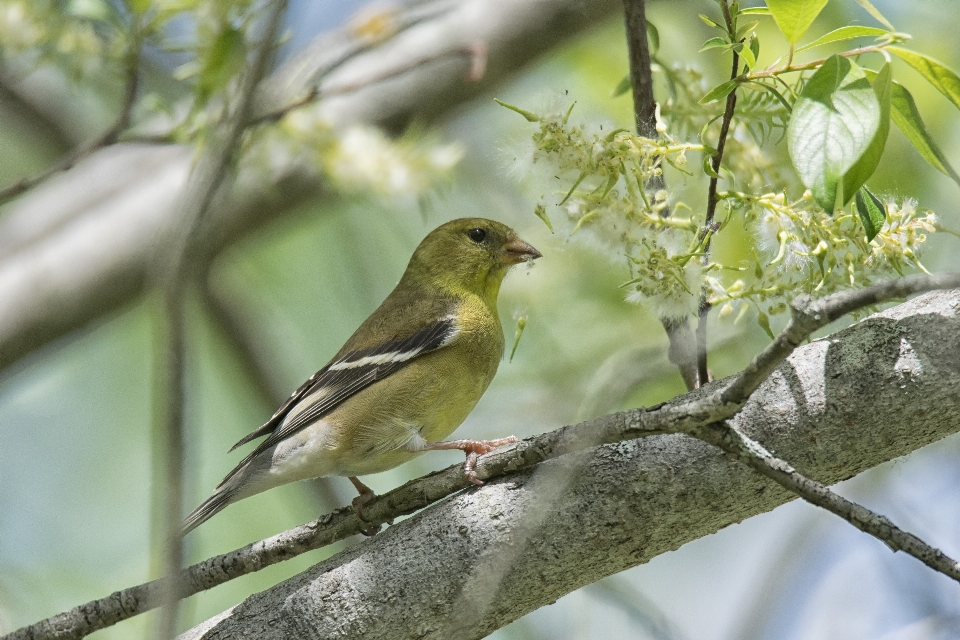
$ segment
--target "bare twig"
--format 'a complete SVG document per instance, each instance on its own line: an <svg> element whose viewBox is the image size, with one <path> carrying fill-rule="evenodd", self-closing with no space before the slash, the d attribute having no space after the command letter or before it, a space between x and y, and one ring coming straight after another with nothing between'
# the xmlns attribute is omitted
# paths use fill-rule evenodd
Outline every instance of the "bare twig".
<svg viewBox="0 0 960 640"><path fill-rule="evenodd" d="M933 276L920 275L883 283L865 289L838 293L817 301L803 299L796 303L799 320L791 322L782 334L785 346L767 348L750 366L716 391L687 394L659 406L613 414L523 440L516 445L478 458L477 474L482 481L530 468L541 462L600 445L665 433L685 433L722 447L723 428L716 425L738 413L753 390L812 332L851 311L922 291L960 287L960 273ZM463 476L461 463L410 482L369 502L364 508L363 520L348 506L309 523L229 553L206 560L180 572L177 581L184 597L356 534L369 527L411 513L472 485ZM78 638L159 606L167 579L160 579L117 592L12 633L0 640L38 640L52 638ZM899 537L890 543L917 550L922 541L911 541L909 546ZM789 490L798 478L782 476ZM881 530L889 521L873 520Z"/></svg>
<svg viewBox="0 0 960 640"><path fill-rule="evenodd" d="M57 174L70 169L99 149L117 142L120 136L129 126L139 87L140 64L142 48L142 37L139 24L136 18L132 18L129 46L125 56L125 81L123 97L119 114L109 129L93 140L80 146L43 171L31 177L25 177L0 189L0 204L29 190Z"/></svg>
<svg viewBox="0 0 960 640"><path fill-rule="evenodd" d="M730 125L736 108L736 88L727 95L716 151L711 160L713 174L710 178L708 189L706 214L703 231L704 237L704 244L702 262L705 267L709 264L709 254L716 209L718 202L717 190L718 178ZM696 332L697 354L697 370L699 385L705 385L709 380L707 349L707 322L711 306L708 301L708 288L704 284L701 289L698 307L698 323ZM727 0L722 0L720 4L728 34L731 39L735 38L736 32ZM739 73L739 56L736 50L731 50L732 58L731 80L736 79Z"/></svg>
<svg viewBox="0 0 960 640"><path fill-rule="evenodd" d="M285 6L285 0L276 0L267 11L265 38L255 52L246 72L242 77L235 106L222 131L214 131L209 145L193 171L182 199L179 229L159 266L159 277L163 291L164 306L167 324L165 392L165 529L166 533L165 576L178 576L182 566L183 550L181 528L183 512L184 390L185 337L184 292L187 283L199 275L199 265L192 245L198 228L226 176L241 134L248 119L255 89L265 72L279 22ZM179 602L182 597L177 579L163 582L163 611L160 621L159 639L164 640L175 636Z"/></svg>
<svg viewBox="0 0 960 640"><path fill-rule="evenodd" d="M324 89L316 86L299 98L281 107L259 114L249 121L249 125L253 126L277 121L292 111L322 99L332 96L353 93L365 88L402 75L431 63L455 57L467 57L470 61L470 69L466 76L469 81L477 81L482 79L486 64L486 48L482 43L470 47L458 48L419 58L355 82Z"/></svg>
<svg viewBox="0 0 960 640"><path fill-rule="evenodd" d="M821 299L813 299L808 296L798 296L791 305L792 318L784 329L768 347L751 361L750 365L734 377L733 381L721 391L720 400L722 404L742 405L769 375L811 334L842 316L857 310L924 291L960 287L960 274L953 273L930 275L915 275L896 280L885 281L867 288L840 292Z"/></svg>
<svg viewBox="0 0 960 640"><path fill-rule="evenodd" d="M934 570L960 582L960 564L914 535L899 528L885 516L876 513L835 493L825 486L799 473L787 462L774 456L761 445L732 426L721 423L715 423L697 431L697 437L735 456L742 462L761 474L771 479L808 502L834 513L859 529L883 542L895 552L902 551L916 558Z"/></svg>
<svg viewBox="0 0 960 640"><path fill-rule="evenodd" d="M659 136L656 126L656 104L653 91L653 80L647 32L647 21L645 11L645 0L624 0L626 37L627 41L631 84L633 94L635 123L638 135L656 140ZM688 391L698 386L694 337L686 317L664 318L660 319L669 340L668 359L678 367ZM665 182L662 171L648 180L644 188L654 193L665 189ZM661 214L665 217L670 215L670 209L665 207Z"/></svg>

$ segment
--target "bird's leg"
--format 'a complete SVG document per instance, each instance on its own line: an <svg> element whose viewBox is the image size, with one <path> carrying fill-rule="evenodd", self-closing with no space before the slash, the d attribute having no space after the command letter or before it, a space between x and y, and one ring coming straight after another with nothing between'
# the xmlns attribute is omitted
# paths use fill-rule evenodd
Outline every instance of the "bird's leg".
<svg viewBox="0 0 960 640"><path fill-rule="evenodd" d="M474 484L480 486L484 484L476 475L476 463L479 455L483 455L507 444L515 443L519 440L514 436L492 440L459 440L428 443L423 446L421 450L443 450L456 449L464 451L466 458L464 466L464 473L468 480Z"/></svg>
<svg viewBox="0 0 960 640"><path fill-rule="evenodd" d="M347 477L351 482L359 493L357 497L353 499L352 505L356 514L362 521L367 522L362 512L362 507L368 503L376 497L376 493L356 477ZM380 529L380 525L373 525L361 531L362 534L369 537L375 535Z"/></svg>

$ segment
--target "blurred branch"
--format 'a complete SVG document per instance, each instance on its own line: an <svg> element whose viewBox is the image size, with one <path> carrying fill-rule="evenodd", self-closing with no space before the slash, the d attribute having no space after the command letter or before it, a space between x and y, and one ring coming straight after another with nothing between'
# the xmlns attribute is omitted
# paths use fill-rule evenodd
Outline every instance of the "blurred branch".
<svg viewBox="0 0 960 640"><path fill-rule="evenodd" d="M185 333L184 300L186 287L200 275L201 265L194 246L201 221L206 217L216 194L226 178L242 133L248 121L255 91L266 70L275 42L278 26L286 5L286 0L274 0L265 9L265 27L262 42L255 50L240 83L233 108L223 127L209 131L208 140L184 191L176 228L170 245L166 247L158 269L167 324L165 369L165 496L166 546L164 575L172 577L180 576L183 558L182 532L185 423ZM173 638L177 627L179 602L182 598L178 581L172 578L164 583L162 612L159 625L159 640Z"/></svg>
<svg viewBox="0 0 960 640"><path fill-rule="evenodd" d="M70 134L56 119L52 118L19 91L15 87L2 71L0 71L0 104L5 104L10 107L6 110L14 117L28 124L37 137L45 140L60 153L67 153L74 145Z"/></svg>
<svg viewBox="0 0 960 640"><path fill-rule="evenodd" d="M716 151L710 161L713 172L708 184L707 206L703 230L704 245L702 260L704 267L709 266L709 254L712 235L720 226L713 224L718 202L717 187L722 160L730 125L735 111L737 90L735 89L727 95ZM708 301L708 289L705 283L701 288L698 309L698 324L696 332L698 378L701 385L709 381L707 353L707 323L711 306ZM733 41L736 37L736 30L731 15L728 0L719 1L729 38ZM739 71L740 59L736 50L731 50L732 58L731 80L736 79Z"/></svg>
<svg viewBox="0 0 960 640"><path fill-rule="evenodd" d="M434 555L456 555L471 545L496 547L512 535L532 536L524 549L534 556L543 548L543 535L552 540L547 548L563 548L563 555L603 552L602 547L624 545L633 550L614 563L620 570L724 526L728 517L738 520L786 501L792 495L743 476L712 450L689 453L694 444L659 440L591 453L595 446L656 435L684 433L712 439L712 425L731 416L738 433L775 434L773 446L785 455L809 460L810 471L834 483L960 429L960 410L950 410L959 400L954 391L960 380L960 358L943 344L959 339L955 306L960 304L960 291L951 291L902 305L890 321L882 313L839 333L829 340L805 346L778 370L783 380L797 379L792 393L807 404L805 412L785 413L783 381L768 381L745 403L723 402L724 390L741 382L740 376L692 392L656 407L613 414L527 439L516 446L480 457L477 476L488 481L508 473L512 481L487 484L485 498L448 501L392 528L388 532L334 560L335 567L359 555L378 568L377 549L408 557L410 548L422 549L420 557L403 561L411 567L433 565ZM303 526L185 569L178 578L187 596L418 510L470 486L459 463L377 497L364 508L364 521L349 506ZM6 640L79 637L157 606L164 581L157 580L110 595L13 633ZM558 469L571 478L568 495L552 504L562 514L581 499L585 502L558 527L553 512L531 530L532 501L542 505L542 490L514 498L531 480L526 471L563 456L572 456ZM824 299L824 307L848 310L935 286L960 286L960 274L947 277L919 277L899 286L887 283L859 292L845 292ZM862 354L866 344L879 352L899 352L901 340L909 340L914 350L935 359L911 380L911 394L903 395L901 382L889 376L896 363L873 359L844 360L844 350ZM567 591L614 572L570 569L554 550L536 575L550 568ZM433 578L448 585L446 594L462 592L463 566L478 566L476 556L452 572L450 563ZM460 541L453 552L427 549L421 541L443 536L423 534L427 531L448 531ZM840 409L816 398L817 393L845 398L869 378L878 378L871 397L855 393ZM362 597L383 601L374 591L386 588L411 568L374 581ZM605 529L603 534L552 533L569 527L623 527L623 537ZM495 590L494 606L485 608L483 616L495 615L498 627L514 618L502 616L501 591ZM421 544L405 541L406 555L381 540L413 535ZM677 504L686 504L696 525L678 524ZM521 517L508 534L500 529L501 520ZM611 494L619 494L625 508L611 507ZM636 452L644 452L643 472L636 470ZM466 511L479 508L484 518L475 522ZM887 438L877 431L879 424L899 436ZM499 581L504 585L516 578L513 568ZM596 465L613 464L608 473L596 474ZM595 489L577 497L582 485L594 483ZM416 599L419 588L406 588L407 599ZM897 421L914 421L906 435ZM609 559L602 555L593 560L610 569ZM529 561L523 554L510 558L518 565ZM832 358L824 356L824 347L842 354ZM521 601L543 603L528 593ZM941 412L927 412L930 405L941 406ZM586 465L592 473L572 473ZM323 615L336 617L325 603ZM416 602L407 602L400 610L415 608Z"/></svg>
<svg viewBox="0 0 960 640"><path fill-rule="evenodd" d="M123 132L129 127L131 115L135 104L139 82L142 41L139 24L136 18L132 18L129 48L124 58L125 78L123 98L117 118L109 129L93 140L82 145L59 160L45 170L31 177L21 179L0 189L0 204L5 202L35 187L57 174L70 169L99 149L116 143Z"/></svg>
<svg viewBox="0 0 960 640"><path fill-rule="evenodd" d="M176 144L140 145L121 143L95 152L72 168L11 203L0 219L0 367L7 367L31 352L129 302L145 289L154 247L169 244L171 212L188 176L192 150ZM466 62L454 60L416 67L392 81L379 83L349 94L329 97L313 107L334 127L343 128L359 122L397 127L413 120L433 121L464 101L479 94L569 37L587 29L616 9L615 0L538 0L449 0L440 4L444 10L426 14L428 7L417 6L418 22L397 36L358 52L344 48L342 35L335 38L333 59L350 58L331 70L321 48L310 47L323 77L321 88L352 85L421 59L484 42L487 49L487 69L481 82L465 81ZM250 167L215 204L210 223L199 230L198 244L210 257L246 233L264 227L304 199L326 193L314 170L296 158L283 158L267 175ZM258 95L258 114L307 94L316 83L317 67L296 56L264 82L271 89ZM259 105L260 98L278 100Z"/></svg>
<svg viewBox="0 0 960 640"><path fill-rule="evenodd" d="M656 103L653 90L653 80L647 32L647 21L645 13L645 0L623 0L631 85L633 92L635 123L638 135L654 139L660 138L656 127ZM695 349L695 339L686 317L666 318L660 318L669 341L668 359L678 367L688 391L701 386L697 376L697 361ZM648 179L645 188L648 192L655 193L666 188L663 172ZM669 216L670 212L668 208L660 215Z"/></svg>

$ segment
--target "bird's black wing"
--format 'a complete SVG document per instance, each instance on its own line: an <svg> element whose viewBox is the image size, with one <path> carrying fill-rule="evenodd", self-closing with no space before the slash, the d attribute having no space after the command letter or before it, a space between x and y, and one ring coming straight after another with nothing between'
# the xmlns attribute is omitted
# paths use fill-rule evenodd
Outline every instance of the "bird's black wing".
<svg viewBox="0 0 960 640"><path fill-rule="evenodd" d="M418 357L448 345L458 333L452 314L407 337L393 339L378 346L352 351L321 369L300 386L266 423L239 441L231 450L264 435L270 434L222 481L221 486L257 455L330 413L355 394L404 367ZM317 398L288 422L284 422L290 412L311 397L318 394Z"/></svg>

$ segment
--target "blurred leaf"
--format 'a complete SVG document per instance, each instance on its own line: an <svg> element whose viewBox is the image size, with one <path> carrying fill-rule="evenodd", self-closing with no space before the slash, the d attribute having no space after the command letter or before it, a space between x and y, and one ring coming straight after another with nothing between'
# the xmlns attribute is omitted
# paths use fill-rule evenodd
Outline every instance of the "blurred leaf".
<svg viewBox="0 0 960 640"><path fill-rule="evenodd" d="M829 0L767 0L767 5L779 28L790 43L794 45L807 30Z"/></svg>
<svg viewBox="0 0 960 640"><path fill-rule="evenodd" d="M879 22L885 26L891 31L896 31L895 27L881 14L869 0L857 0L858 3Z"/></svg>
<svg viewBox="0 0 960 640"><path fill-rule="evenodd" d="M202 101L225 88L230 81L242 70L246 57L246 50L243 33L232 27L225 27L217 36L202 62L199 78L197 84L197 93Z"/></svg>
<svg viewBox="0 0 960 640"><path fill-rule="evenodd" d="M828 211L833 211L842 179L871 146L880 127L882 109L874 89L861 69L845 58L835 55L826 61L808 81L794 106L787 132L790 157L804 185L811 190L818 203Z"/></svg>
<svg viewBox="0 0 960 640"><path fill-rule="evenodd" d="M715 87L700 99L700 104L707 104L724 98L729 94L736 89L738 82L735 80L730 80Z"/></svg>
<svg viewBox="0 0 960 640"><path fill-rule="evenodd" d="M727 29L723 26L714 21L703 13L698 14L701 20L706 24L711 27L718 29L723 32L727 34Z"/></svg>
<svg viewBox="0 0 960 640"><path fill-rule="evenodd" d="M621 80L612 92L611 97L618 97L626 93L631 90L631 81L629 75L627 75Z"/></svg>
<svg viewBox="0 0 960 640"><path fill-rule="evenodd" d="M555 233L551 222L547 214L545 207L539 202L535 207L534 211L535 215L543 221L551 232L551 233Z"/></svg>
<svg viewBox="0 0 960 640"><path fill-rule="evenodd" d="M701 52L715 48L721 47L725 47L730 45L729 41L723 37L713 37L708 40L703 44L699 50Z"/></svg>
<svg viewBox="0 0 960 640"><path fill-rule="evenodd" d="M761 82L751 82L746 85L752 88L759 88L769 93L775 97L787 111L788 113L792 111L792 107L788 101L780 92L776 87L765 84Z"/></svg>
<svg viewBox="0 0 960 640"><path fill-rule="evenodd" d="M750 40L749 47L755 59L759 59L760 49L760 42L759 37L755 34L753 34Z"/></svg>
<svg viewBox="0 0 960 640"><path fill-rule="evenodd" d="M648 43L648 48L651 56L655 55L658 51L660 47L660 37L659 32L656 26L648 20L646 24Z"/></svg>
<svg viewBox="0 0 960 640"><path fill-rule="evenodd" d="M834 30L824 35L808 44L796 49L797 53L830 43L844 41L860 37L872 36L875 37L884 35L890 33L886 30L874 27L852 26L846 26Z"/></svg>
<svg viewBox="0 0 960 640"><path fill-rule="evenodd" d="M771 340L774 340L776 337L772 330L770 325L769 318L766 313L762 311L758 311L758 319L757 317L758 324L765 332Z"/></svg>
<svg viewBox="0 0 960 640"><path fill-rule="evenodd" d="M856 193L856 210L863 225L867 241L870 242L880 231L886 219L885 207L873 193L864 185Z"/></svg>
<svg viewBox="0 0 960 640"><path fill-rule="evenodd" d="M875 171L881 159L889 131L891 94L891 67L890 63L885 63L873 81L872 85L876 99L880 106L880 118L877 130L868 148L850 170L843 176L843 204L846 204Z"/></svg>
<svg viewBox="0 0 960 640"><path fill-rule="evenodd" d="M956 106L960 109L960 77L954 72L936 60L922 54L892 46L887 48L913 67L939 91L945 96Z"/></svg>
<svg viewBox="0 0 960 640"><path fill-rule="evenodd" d="M527 319L526 315L521 315L517 320L517 326L514 341L508 362L512 362L521 338L527 323Z"/></svg>
<svg viewBox="0 0 960 640"><path fill-rule="evenodd" d="M151 5L151 0L127 0L127 3L131 11L135 14L141 16L145 14Z"/></svg>
<svg viewBox="0 0 960 640"><path fill-rule="evenodd" d="M66 13L71 16L108 23L113 23L115 20L115 16L109 3L104 0L70 0Z"/></svg>
<svg viewBox="0 0 960 640"><path fill-rule="evenodd" d="M946 157L929 132L921 118L920 114L913 97L907 89L898 83L893 83L891 89L891 114L893 121L923 158L933 167L948 176L960 186L960 177L949 163Z"/></svg>

